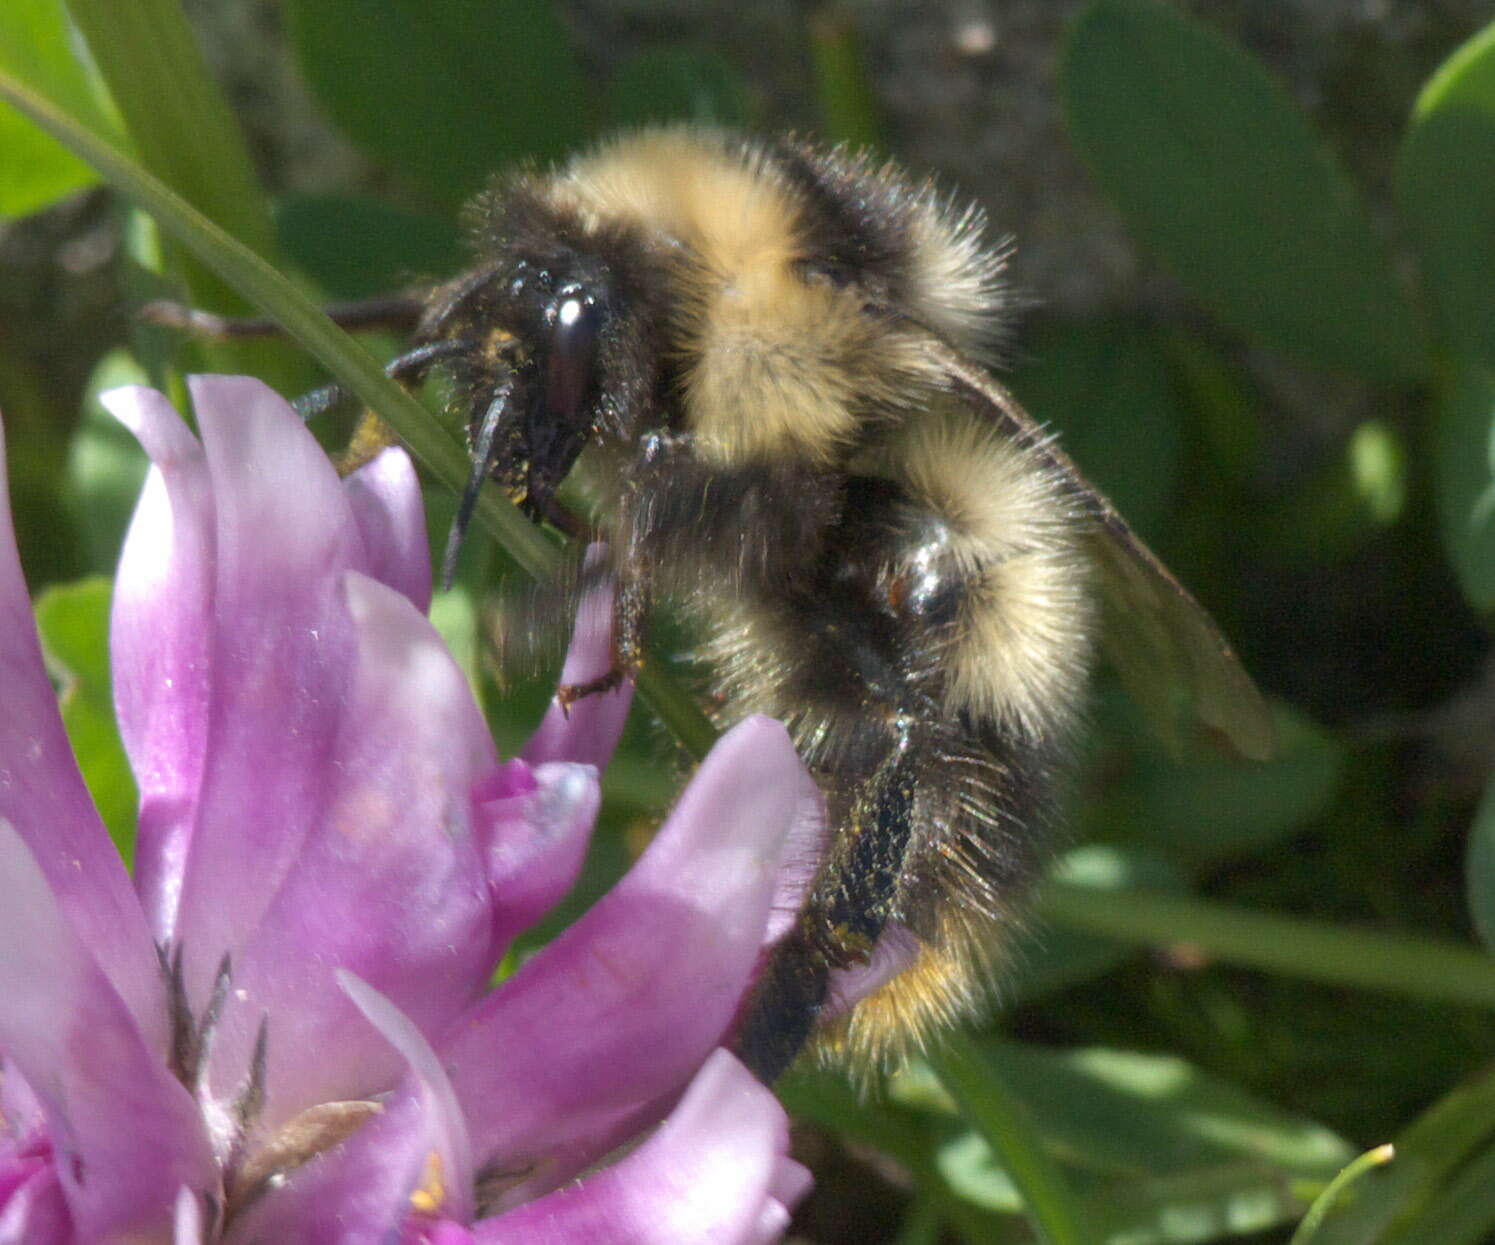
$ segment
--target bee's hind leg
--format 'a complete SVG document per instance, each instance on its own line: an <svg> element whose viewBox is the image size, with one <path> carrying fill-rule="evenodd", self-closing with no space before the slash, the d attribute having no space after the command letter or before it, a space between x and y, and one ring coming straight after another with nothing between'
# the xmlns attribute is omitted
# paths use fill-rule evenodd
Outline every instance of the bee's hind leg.
<svg viewBox="0 0 1495 1245"><path fill-rule="evenodd" d="M832 972L869 963L880 937L895 915L914 829L916 789L923 745L908 719L899 718L892 750L857 792L845 821L833 830L829 851L795 926L773 950L749 1000L736 1036L735 1052L763 1083L772 1084L802 1052L832 997Z"/></svg>

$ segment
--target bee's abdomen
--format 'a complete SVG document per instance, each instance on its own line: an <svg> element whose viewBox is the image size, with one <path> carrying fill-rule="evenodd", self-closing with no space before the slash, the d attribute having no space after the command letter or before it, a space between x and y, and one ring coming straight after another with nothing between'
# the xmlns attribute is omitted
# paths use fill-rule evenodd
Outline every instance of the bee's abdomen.
<svg viewBox="0 0 1495 1245"><path fill-rule="evenodd" d="M864 963L879 939L901 928L918 942L913 966L820 1033L820 1044L878 1060L917 1047L930 1033L980 1006L1025 889L1045 851L1057 763L1066 751L1087 661L1090 614L1083 576L1076 572L1078 528L1045 515L1036 526L1022 491L1047 497L1048 480L1026 478L1029 460L996 461L1006 447L985 445L977 430L946 430L922 444L902 445L903 478L853 476L847 482L842 513L813 576L793 592L741 603L717 645L735 704L787 718L802 754L825 788L835 833L793 941L774 970L798 982L801 997L818 978L829 985L821 1006L833 1009L835 970ZM961 492L962 477L946 472L931 486L930 457L958 455L965 470L971 457L992 486L1020 490L1005 501ZM982 646L1003 630L1033 651L991 654ZM754 1013L754 1033L773 1032L773 1018ZM784 1011L784 1027L805 1023Z"/></svg>

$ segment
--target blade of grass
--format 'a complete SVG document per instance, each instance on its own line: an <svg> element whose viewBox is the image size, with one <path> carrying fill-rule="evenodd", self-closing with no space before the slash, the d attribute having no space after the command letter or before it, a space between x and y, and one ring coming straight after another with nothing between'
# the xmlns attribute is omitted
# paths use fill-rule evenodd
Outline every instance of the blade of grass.
<svg viewBox="0 0 1495 1245"><path fill-rule="evenodd" d="M967 1035L956 1033L927 1056L932 1068L963 1114L993 1149L1015 1186L1021 1191L1034 1229L1045 1245L1083 1245L1091 1239L1082 1227L1079 1208L1060 1171L1050 1159L1019 1105L1007 1091L999 1071L971 1042Z"/></svg>
<svg viewBox="0 0 1495 1245"><path fill-rule="evenodd" d="M83 36L144 166L225 230L263 256L272 254L274 234L269 211L232 112L206 69L178 0L66 0L69 13Z"/></svg>
<svg viewBox="0 0 1495 1245"><path fill-rule="evenodd" d="M1387 1238L1386 1245L1489 1245L1491 1228L1495 1226L1495 1149L1489 1149L1476 1156L1428 1201L1405 1230Z"/></svg>
<svg viewBox="0 0 1495 1245"><path fill-rule="evenodd" d="M1495 959L1470 947L1435 939L1349 928L1319 921L1261 913L1191 897L1155 892L1100 890L1054 882L1043 887L1040 911L1057 925L1145 945L1187 943L1222 961L1332 984L1495 1009Z"/></svg>
<svg viewBox="0 0 1495 1245"><path fill-rule="evenodd" d="M256 253L244 246L140 166L14 77L0 70L0 99L6 100L96 169L111 185L154 216L161 226L258 309L276 321L358 399L378 412L432 475L459 494L471 469L467 452L418 401L385 376L379 362ZM556 546L495 489L483 490L474 517L529 572L540 577L556 569L561 554ZM639 691L671 732L694 757L703 756L716 734L691 697L661 670L645 666L638 678Z"/></svg>

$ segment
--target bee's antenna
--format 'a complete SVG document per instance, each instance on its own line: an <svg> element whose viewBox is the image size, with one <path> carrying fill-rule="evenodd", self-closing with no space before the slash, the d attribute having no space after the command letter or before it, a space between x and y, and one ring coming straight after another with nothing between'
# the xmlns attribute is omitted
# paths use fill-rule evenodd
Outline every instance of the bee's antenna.
<svg viewBox="0 0 1495 1245"><path fill-rule="evenodd" d="M499 385L483 416L473 447L471 471L450 530L442 564L441 583L443 590L449 590L454 579L458 556L480 492L494 465L498 429L506 414L513 389L512 375Z"/></svg>
<svg viewBox="0 0 1495 1245"><path fill-rule="evenodd" d="M434 292L419 322L419 328L422 334L434 334L445 327L448 322L457 315L469 298L493 280L501 265L489 263L468 273Z"/></svg>

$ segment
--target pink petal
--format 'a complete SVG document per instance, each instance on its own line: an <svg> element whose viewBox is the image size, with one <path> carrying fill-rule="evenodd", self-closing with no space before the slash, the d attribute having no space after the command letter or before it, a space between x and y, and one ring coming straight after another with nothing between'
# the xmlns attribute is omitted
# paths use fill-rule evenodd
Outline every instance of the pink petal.
<svg viewBox="0 0 1495 1245"><path fill-rule="evenodd" d="M224 1099L236 1093L263 1015L270 1016L266 1122L272 1127L315 1102L356 1098L397 1079L400 1057L363 1019L332 978L336 968L347 969L386 995L426 1033L442 1030L485 986L498 960L484 846L478 839L470 792L498 766L490 737L464 678L433 628L404 595L359 574L345 580L352 649L320 759L316 814L303 831L294 868L280 877L254 930L247 931L234 960L232 1000L225 1011L213 1057L213 1089ZM307 1050L338 1052L336 1058L307 1059Z"/></svg>
<svg viewBox="0 0 1495 1245"><path fill-rule="evenodd" d="M807 772L803 780L802 795L782 849L769 922L764 934L764 946L775 943L793 927L818 870L824 850L826 819L824 803Z"/></svg>
<svg viewBox="0 0 1495 1245"><path fill-rule="evenodd" d="M408 455L401 448L388 448L344 480L344 487L370 560L367 570L370 575L405 595L422 614L429 610L432 588L432 573L422 497L415 469Z"/></svg>
<svg viewBox="0 0 1495 1245"><path fill-rule="evenodd" d="M202 1207L199 1198L189 1189L184 1187L179 1190L174 1212L173 1239L172 1245L204 1245L202 1214Z"/></svg>
<svg viewBox="0 0 1495 1245"><path fill-rule="evenodd" d="M153 463L125 540L113 598L111 656L117 718L141 795L135 880L155 938L164 944L174 927L181 882L193 827L208 729L215 566L215 514L204 452L170 403L156 391L133 386L104 394L101 401L140 441Z"/></svg>
<svg viewBox="0 0 1495 1245"><path fill-rule="evenodd" d="M472 1214L473 1179L465 1123L447 1077L419 1030L386 998L349 975L339 973L339 986L351 996L371 1029L381 1035L403 1059L408 1073L380 1112L339 1145L286 1176L281 1184L253 1203L227 1234L229 1245L274 1241L279 1245L355 1245L413 1239L408 1230L413 1223L436 1222L438 1216L466 1221Z"/></svg>
<svg viewBox="0 0 1495 1245"><path fill-rule="evenodd" d="M0 821L0 985L0 1043L44 1108L62 1185L80 1240L166 1231L178 1188L216 1189L217 1171L196 1103L164 1067L159 1052L149 1049L121 999L66 918L34 856L11 826Z"/></svg>
<svg viewBox="0 0 1495 1245"><path fill-rule="evenodd" d="M886 927L874 946L871 957L866 964L834 971L829 982L829 993L822 1017L828 1019L848 1010L861 1000L912 966L919 953L919 944L912 932L900 923L892 922Z"/></svg>
<svg viewBox="0 0 1495 1245"><path fill-rule="evenodd" d="M391 1001L347 973L339 973L339 982L371 1025L401 1054L410 1072L399 1092L419 1095L423 1119L429 1122L430 1153L439 1157L447 1199L440 1208L440 1213L464 1222L472 1218L474 1183L471 1150L465 1119L448 1076L420 1030Z"/></svg>
<svg viewBox="0 0 1495 1245"><path fill-rule="evenodd" d="M536 922L570 891L581 871L600 802L600 789L594 767L548 762L534 769L530 791L491 800L478 807L488 848L489 883L494 897L495 946L501 955L513 937Z"/></svg>
<svg viewBox="0 0 1495 1245"><path fill-rule="evenodd" d="M752 717L729 732L709 755L654 841L628 875L579 922L539 953L437 1045L471 1120L478 1163L521 1168L526 1160L587 1139L608 1137L619 1123L676 1093L729 1026L750 976L766 923L785 837L807 800L819 797L779 723Z"/></svg>
<svg viewBox="0 0 1495 1245"><path fill-rule="evenodd" d="M617 690L587 697L565 709L553 702L521 755L523 760L535 766L547 761L575 761L604 769L622 733L632 700L633 684L629 680ZM571 642L560 680L562 684L581 684L606 675L612 667L612 587L609 581L586 592L580 603ZM587 551L586 568L594 572L604 556L603 546L594 545Z"/></svg>
<svg viewBox="0 0 1495 1245"><path fill-rule="evenodd" d="M192 389L212 481L217 517L211 697L206 759L191 850L186 864L177 932L182 941L190 997L204 1000L222 955L237 952L290 872L297 868L305 839L322 817L328 758L341 724L340 708L355 650L339 584L343 570L361 565L362 543L341 485L322 451L286 403L260 382L244 378L198 377Z"/></svg>
<svg viewBox="0 0 1495 1245"><path fill-rule="evenodd" d="M75 1245L77 1240L55 1166L50 1163L34 1164L27 1178L6 1196L0 1196L0 1242L11 1245Z"/></svg>
<svg viewBox="0 0 1495 1245"><path fill-rule="evenodd" d="M788 1222L779 1194L800 1195L807 1185L803 1172L787 1156L788 1120L774 1096L725 1050L709 1057L676 1108L654 1135L621 1161L573 1185L477 1226L474 1237L483 1245L565 1245L582 1240L595 1245L741 1245L764 1240L764 1231Z"/></svg>
<svg viewBox="0 0 1495 1245"><path fill-rule="evenodd" d="M9 822L30 848L69 924L119 991L154 1049L166 1049L165 1007L154 945L127 873L96 812L79 773L59 715L55 693L46 672L14 540L4 466L4 443L0 434L0 687L4 705L0 715L0 818Z"/></svg>
<svg viewBox="0 0 1495 1245"><path fill-rule="evenodd" d="M474 1245L475 1239L472 1233L465 1227L448 1219L424 1228L408 1239L415 1245Z"/></svg>
<svg viewBox="0 0 1495 1245"><path fill-rule="evenodd" d="M0 1123L12 1142L24 1150L45 1128L42 1108L24 1077L10 1059L0 1058Z"/></svg>

